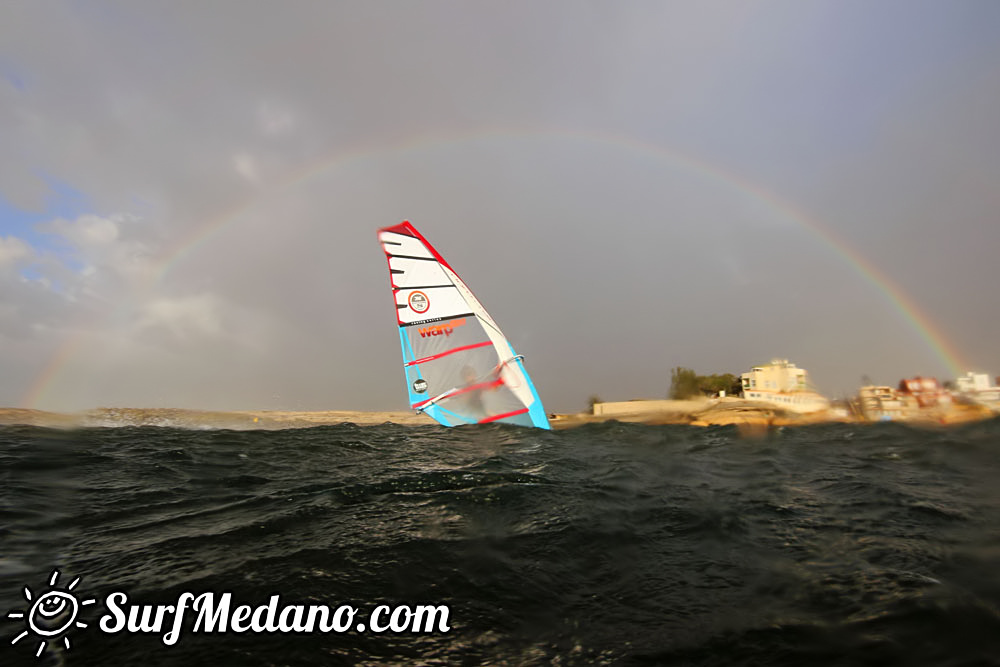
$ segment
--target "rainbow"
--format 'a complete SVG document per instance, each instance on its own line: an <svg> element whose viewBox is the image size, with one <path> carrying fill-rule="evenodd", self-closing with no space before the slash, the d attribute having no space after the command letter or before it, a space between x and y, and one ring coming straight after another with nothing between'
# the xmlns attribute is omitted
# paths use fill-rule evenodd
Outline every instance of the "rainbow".
<svg viewBox="0 0 1000 667"><path fill-rule="evenodd" d="M610 146L648 156L704 177L745 194L811 234L864 280L873 286L955 377L962 375L967 366L942 332L906 293L877 267L815 217L764 188L718 166L688 155L653 144L643 143L628 137L605 133L576 131L563 128L515 129L420 134L373 146L361 145L341 150L299 167L246 200L238 202L204 221L169 247L155 264L147 286L148 291L164 281L174 267L206 245L223 230L236 223L266 197L306 183L335 169L351 167L367 161L435 147L457 146L469 142L490 139L561 138ZM58 349L25 396L22 406L33 407L79 347L79 341L71 338Z"/></svg>
<svg viewBox="0 0 1000 667"><path fill-rule="evenodd" d="M85 333L80 331L69 336L56 350L37 377L29 387L20 403L20 407L31 409L35 407L43 397L46 389L53 384L59 373L76 355L80 350L86 337Z"/></svg>

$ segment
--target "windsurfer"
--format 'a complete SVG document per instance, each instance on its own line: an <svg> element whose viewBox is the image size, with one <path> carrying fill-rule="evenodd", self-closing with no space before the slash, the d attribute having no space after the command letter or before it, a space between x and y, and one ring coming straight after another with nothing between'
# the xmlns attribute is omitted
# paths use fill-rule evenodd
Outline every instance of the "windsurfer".
<svg viewBox="0 0 1000 667"><path fill-rule="evenodd" d="M491 382L478 377L473 366L465 365L461 373L465 390L461 396L465 409L471 418L477 421L488 416L484 399L484 394L487 388L496 388L491 386ZM496 370L490 374L494 378L498 374Z"/></svg>
<svg viewBox="0 0 1000 667"><path fill-rule="evenodd" d="M510 365L520 357L505 358L514 352L500 329L446 261L408 221L397 225L380 229L378 236L387 259L396 306L395 310L412 406L445 426L473 423L496 422L550 428L540 400L522 364Z"/></svg>

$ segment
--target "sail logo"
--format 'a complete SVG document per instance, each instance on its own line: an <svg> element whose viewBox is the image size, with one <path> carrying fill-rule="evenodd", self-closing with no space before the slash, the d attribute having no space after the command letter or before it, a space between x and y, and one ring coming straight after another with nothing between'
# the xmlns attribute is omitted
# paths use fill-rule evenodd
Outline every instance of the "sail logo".
<svg viewBox="0 0 1000 667"><path fill-rule="evenodd" d="M466 318L461 318L450 322L419 328L418 331L422 338L444 335L445 337L450 336L455 328L466 324Z"/></svg>
<svg viewBox="0 0 1000 667"><path fill-rule="evenodd" d="M412 291L408 298L408 304L411 309L420 314L427 312L430 305L427 295L420 291Z"/></svg>

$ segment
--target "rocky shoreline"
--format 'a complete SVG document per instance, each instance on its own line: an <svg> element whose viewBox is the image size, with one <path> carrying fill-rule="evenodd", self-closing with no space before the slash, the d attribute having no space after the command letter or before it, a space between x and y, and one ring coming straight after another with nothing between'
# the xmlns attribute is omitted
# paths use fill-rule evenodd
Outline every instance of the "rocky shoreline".
<svg viewBox="0 0 1000 667"><path fill-rule="evenodd" d="M199 429L269 430L349 423L360 425L375 425L389 423L408 425L431 425L436 423L424 414L405 411L282 411L270 410L248 411L208 411L167 408L99 408L73 414L16 408L0 408L0 425L28 425L58 428L153 426ZM644 410L638 401L635 412L611 415L595 415L587 413L549 415L554 429L570 428L590 423L615 421L655 425L668 424L699 426L733 425L750 431L774 427L839 422L864 423L861 418L840 410L800 415L763 404L737 399L721 401L682 401L654 410ZM933 411L907 422L927 426L957 424L993 417L994 413L982 407L957 405L945 411Z"/></svg>
<svg viewBox="0 0 1000 667"><path fill-rule="evenodd" d="M28 409L0 408L0 425L18 424L58 428L110 427L135 426L156 426L199 429L269 430L349 423L364 425L382 424L387 422L410 425L431 424L436 423L426 416L411 412L394 411L378 412L344 411L207 411L171 408L99 408L71 414Z"/></svg>

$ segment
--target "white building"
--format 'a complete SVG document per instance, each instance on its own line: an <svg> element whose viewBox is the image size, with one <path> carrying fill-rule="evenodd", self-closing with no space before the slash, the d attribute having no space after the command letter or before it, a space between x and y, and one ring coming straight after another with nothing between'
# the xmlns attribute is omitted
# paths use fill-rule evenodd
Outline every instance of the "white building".
<svg viewBox="0 0 1000 667"><path fill-rule="evenodd" d="M774 359L769 365L756 366L741 375L742 383L743 399L765 402L789 411L803 413L822 411L830 407L830 401L813 390L809 385L807 372L791 363L786 359Z"/></svg>
<svg viewBox="0 0 1000 667"><path fill-rule="evenodd" d="M989 375L985 373L978 373L968 372L965 377L957 378L955 384L957 392L964 397L970 399L975 402L989 405L993 405L1000 402L1000 387L995 386L991 386Z"/></svg>

